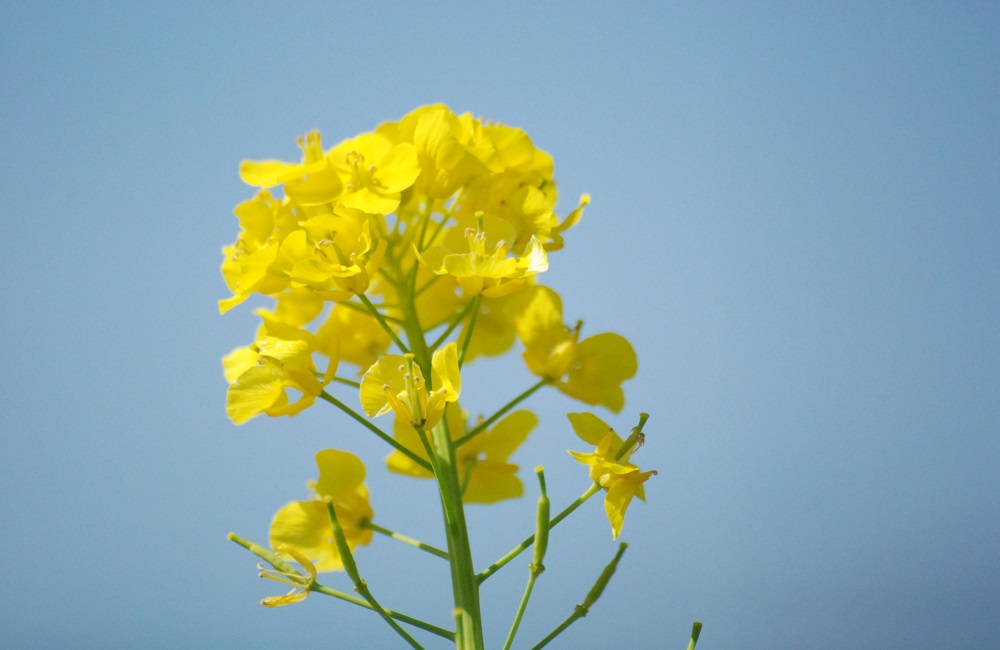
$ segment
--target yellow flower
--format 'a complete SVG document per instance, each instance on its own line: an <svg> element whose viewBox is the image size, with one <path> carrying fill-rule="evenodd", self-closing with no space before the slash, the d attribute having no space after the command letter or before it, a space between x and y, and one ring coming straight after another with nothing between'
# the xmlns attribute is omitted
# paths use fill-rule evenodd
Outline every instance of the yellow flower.
<svg viewBox="0 0 1000 650"><path fill-rule="evenodd" d="M221 268L223 277L233 296L219 301L220 313L224 313L242 302L255 292L267 295L277 294L288 287L289 279L278 263L278 254L281 241L297 227L295 211L288 201L277 200L268 191L261 191L253 199L240 203L234 211L241 223L241 232L234 244L223 248L224 260Z"/></svg>
<svg viewBox="0 0 1000 650"><path fill-rule="evenodd" d="M458 363L457 345L453 342L436 351L432 358L432 389L428 391L422 372L413 359L413 355L387 355L371 366L365 374L361 382L360 397L362 407L370 417L376 417L392 410L397 418L414 426L429 429L441 419L447 403L457 401L461 391L461 380Z"/></svg>
<svg viewBox="0 0 1000 650"><path fill-rule="evenodd" d="M439 104L420 107L410 112L397 123L386 123L379 126L376 132L394 142L412 143L416 150L420 167L420 174L415 184L416 191L432 199L447 199L472 178L479 176L486 176L503 168L490 159L493 152L475 141L477 122L469 115L457 116L447 107Z"/></svg>
<svg viewBox="0 0 1000 650"><path fill-rule="evenodd" d="M224 373L230 384L227 394L227 413L234 424L241 424L262 413L272 416L294 416L312 404L335 373L339 357L334 345L321 346L316 337L309 332L281 322L264 310L257 311L264 321L253 345L236 349L223 359ZM316 378L317 372L311 356L316 352L321 352L330 358L322 381ZM301 395L297 401L290 402L286 389L297 390Z"/></svg>
<svg viewBox="0 0 1000 650"><path fill-rule="evenodd" d="M242 161L240 168L240 175L242 180L249 185L265 188L271 188L282 184L286 195L301 206L314 206L333 202L341 193L342 183L335 169L322 150L321 137L319 131L313 131L297 141L303 153L302 163L292 163L274 160L256 161Z"/></svg>
<svg viewBox="0 0 1000 650"><path fill-rule="evenodd" d="M507 462L509 457L525 440L538 421L536 416L528 411L520 410L509 414L490 428L455 450L460 482L463 487L463 501L467 503L492 503L522 496L523 484L517 476L518 466ZM432 474L405 454L395 450L387 459L387 468L394 472L419 478L431 478ZM428 460L426 451L416 431L406 423L397 418L393 432L396 440L419 457ZM457 404L447 410L446 418L452 440L458 440L467 434L466 415Z"/></svg>
<svg viewBox="0 0 1000 650"><path fill-rule="evenodd" d="M410 143L394 144L384 137L376 133L367 133L341 143L330 151L328 158L344 183L344 192L339 201L341 206L370 214L385 215L394 212L400 203L400 193L412 185L420 173L416 148Z"/></svg>
<svg viewBox="0 0 1000 650"><path fill-rule="evenodd" d="M548 262L544 248L537 238L531 237L521 251L508 258L508 252L514 244L515 231L511 225L497 217L482 214L478 228L451 228L445 238L445 244L425 250L420 256L421 262L436 274L454 276L466 294L499 297L510 294L524 286L524 279L547 270Z"/></svg>
<svg viewBox="0 0 1000 650"><path fill-rule="evenodd" d="M371 220L365 215L352 210L338 208L336 213L316 215L301 222L301 228L284 239L279 254L279 262L289 275L292 286L307 287L328 300L335 301L346 299L353 293L360 294L366 291L386 249L387 242L374 238L371 233Z"/></svg>
<svg viewBox="0 0 1000 650"><path fill-rule="evenodd" d="M513 299L518 304L511 309L519 337L525 347L524 358L529 369L538 376L550 380L562 393L591 405L602 405L617 413L624 407L624 393L620 385L637 372L637 360L634 350L627 340L615 333L604 333L579 341L579 324L573 330L564 325L561 300L553 290L542 286L527 287Z"/></svg>
<svg viewBox="0 0 1000 650"><path fill-rule="evenodd" d="M373 533L363 525L373 518L367 489L364 484L365 468L360 460L348 452L328 449L319 452L316 456L320 479L310 484L315 494L314 500L289 502L276 513L270 527L270 544L275 549L282 552L282 546L292 548L313 563L319 572L343 570L343 563L334 540L332 527L324 498L331 499L348 544L352 551L358 546L369 544Z"/></svg>
<svg viewBox="0 0 1000 650"><path fill-rule="evenodd" d="M575 431L580 438L597 447L593 453L569 452L577 461L590 467L589 476L606 490L605 511L612 528L613 537L617 538L623 525L626 510L634 497L645 500L643 485L656 471L641 472L638 467L628 462L628 458L642 445L639 441L624 453L620 453L625 443L612 428L599 418L589 413L569 413L568 417Z"/></svg>
<svg viewBox="0 0 1000 650"><path fill-rule="evenodd" d="M298 572L292 573L268 569L264 569L262 565L258 565L260 572L258 576L292 585L293 589L285 595L266 597L260 603L265 607L272 608L296 603L306 599L310 592L311 587L318 575L317 570L313 563L307 558L292 547L285 544L279 544L277 551L290 556L304 568L305 576Z"/></svg>

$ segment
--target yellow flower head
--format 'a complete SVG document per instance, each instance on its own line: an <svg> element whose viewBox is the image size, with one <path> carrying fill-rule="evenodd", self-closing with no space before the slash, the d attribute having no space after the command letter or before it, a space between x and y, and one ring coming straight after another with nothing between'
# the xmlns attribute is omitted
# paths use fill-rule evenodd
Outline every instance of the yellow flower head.
<svg viewBox="0 0 1000 650"><path fill-rule="evenodd" d="M574 430L581 439L596 446L594 453L568 452L579 462L589 467L589 477L606 490L605 511L612 528L613 537L617 538L623 525L625 513L634 496L645 501L643 484L657 471L643 472L636 466L628 462L628 458L641 446L641 437L630 443L630 448L622 449L626 444L610 426L595 415L588 413L569 413L568 417Z"/></svg>
<svg viewBox="0 0 1000 650"><path fill-rule="evenodd" d="M338 145L331 150L328 157L344 184L344 193L339 199L340 206L370 214L386 215L395 211L399 205L401 193L412 185L420 173L417 151L413 144L405 142L394 144L376 132L361 135Z"/></svg>
<svg viewBox="0 0 1000 650"><path fill-rule="evenodd" d="M272 188L282 184L286 195L300 205L305 206L321 205L334 201L341 193L342 183L335 169L323 152L320 133L313 131L297 141L303 152L302 162L297 164L273 160L257 161L242 161L240 168L240 177L246 184L263 188Z"/></svg>
<svg viewBox="0 0 1000 650"><path fill-rule="evenodd" d="M317 454L316 461L319 468L319 479L311 484L315 497L308 501L295 501L287 504L278 511L271 523L270 544L279 553L283 547L293 549L313 563L319 572L343 570L343 563L334 540L332 527L323 497L331 499L351 551L359 545L368 545L373 534L364 524L373 518L367 489L364 484L365 468L360 460L348 452L336 450L323 450Z"/></svg>
<svg viewBox="0 0 1000 650"><path fill-rule="evenodd" d="M456 402L461 392L461 380L458 363L457 344L450 343L434 353L432 360L432 386L429 391L422 372L411 355L387 355L371 366L365 374L361 382L360 397L362 407L371 418L392 410L397 417L412 426L430 429L441 419L447 403Z"/></svg>
<svg viewBox="0 0 1000 650"><path fill-rule="evenodd" d="M311 405L335 373L339 357L335 343L322 346L317 338L309 332L281 322L264 310L257 310L264 322L253 345L236 349L223 359L223 368L230 386L227 392L227 413L234 424L241 424L262 413L272 416L295 415ZM316 378L317 372L311 355L318 352L328 356L328 363L321 380ZM287 390L292 389L301 394L298 400L290 402Z"/></svg>
<svg viewBox="0 0 1000 650"><path fill-rule="evenodd" d="M545 251L539 240L533 237L511 257L507 253L515 246L513 226L498 217L480 214L478 227L451 228L446 235L444 244L427 250L420 256L422 263L436 274L454 276L466 294L499 297L511 294L524 285L524 279L547 270L548 262Z"/></svg>
<svg viewBox="0 0 1000 650"><path fill-rule="evenodd" d="M602 405L617 413L624 407L624 393L620 385L637 372L637 360L634 350L627 340L615 333L604 333L579 341L580 324L571 329L564 325L561 300L556 292L546 287L538 285L526 289L514 298L516 305L510 308L519 337L525 346L524 359L529 369L535 374L551 381L562 393L591 405Z"/></svg>

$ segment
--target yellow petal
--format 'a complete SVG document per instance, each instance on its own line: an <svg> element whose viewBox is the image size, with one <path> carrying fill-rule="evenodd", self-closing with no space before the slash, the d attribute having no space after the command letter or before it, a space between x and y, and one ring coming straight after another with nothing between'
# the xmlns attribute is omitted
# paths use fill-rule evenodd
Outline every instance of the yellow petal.
<svg viewBox="0 0 1000 650"><path fill-rule="evenodd" d="M248 185L264 188L270 188L281 184L280 178L301 165L276 160L254 161L245 160L241 162L239 173L241 179Z"/></svg>
<svg viewBox="0 0 1000 650"><path fill-rule="evenodd" d="M318 495L332 497L335 502L343 499L348 495L353 493L363 482L367 471L360 459L348 452L338 450L328 449L317 452L316 459L320 474L314 488Z"/></svg>
<svg viewBox="0 0 1000 650"><path fill-rule="evenodd" d="M270 543L273 549L284 543L293 547L312 562L318 571L323 572L343 569L342 562L333 539L332 529L325 503L317 500L311 501L296 501L288 503L277 512L271 523L270 532Z"/></svg>
<svg viewBox="0 0 1000 650"><path fill-rule="evenodd" d="M523 495L523 484L516 474L519 466L487 459L483 459L476 462L470 470L471 474L462 500L467 503L493 503L508 499L517 498Z"/></svg>
<svg viewBox="0 0 1000 650"><path fill-rule="evenodd" d="M235 424L242 424L270 407L283 396L283 383L280 375L270 366L265 365L252 367L240 375L227 391L227 414Z"/></svg>
<svg viewBox="0 0 1000 650"><path fill-rule="evenodd" d="M597 446L600 442L612 429L608 424L592 413L584 412L579 413L569 413L567 416L574 430L581 439L590 444Z"/></svg>
<svg viewBox="0 0 1000 650"><path fill-rule="evenodd" d="M436 351L432 358L432 367L434 384L431 388L435 391L445 389L445 402L455 402L461 394L461 379L458 361L457 343L452 342Z"/></svg>

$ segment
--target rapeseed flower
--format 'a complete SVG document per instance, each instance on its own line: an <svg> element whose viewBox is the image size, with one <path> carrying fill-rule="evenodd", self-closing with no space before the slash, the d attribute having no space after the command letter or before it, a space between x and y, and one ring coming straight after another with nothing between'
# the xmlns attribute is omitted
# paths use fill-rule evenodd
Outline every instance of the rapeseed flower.
<svg viewBox="0 0 1000 650"><path fill-rule="evenodd" d="M457 347L456 343L450 343L434 353L432 357L432 386L429 390L420 367L413 361L413 355L386 355L369 368L361 381L360 398L362 407L371 418L392 410L397 418L413 426L428 429L432 428L442 417L447 403L456 402L461 392L461 379L459 371Z"/></svg>
<svg viewBox="0 0 1000 650"><path fill-rule="evenodd" d="M590 405L602 405L617 413L624 407L624 393L620 384L634 376L637 370L637 362L634 350L627 340L615 333L603 333L579 341L580 324L571 329L564 324L561 300L556 292L544 286L531 286L516 296L518 303L511 311L518 335L525 347L523 356L528 367L534 374L550 381L563 393Z"/></svg>
<svg viewBox="0 0 1000 650"><path fill-rule="evenodd" d="M280 322L265 310L257 310L264 322L259 331L255 343L250 346L235 349L223 359L224 373L230 384L227 394L227 413L234 424L241 424L262 413L272 416L295 415L311 405L334 376L339 358L335 341L322 345L317 337L308 331ZM313 359L314 352L328 356L328 363L319 380ZM289 400L288 388L301 394L295 402Z"/></svg>
<svg viewBox="0 0 1000 650"><path fill-rule="evenodd" d="M358 546L370 543L373 532L364 525L374 517L364 480L366 473L363 463L355 456L345 451L326 449L315 455L320 474L318 480L309 484L314 494L311 500L290 502L278 511L271 522L270 541L272 548L281 552L283 545L293 549L313 563L319 572L342 570L344 565L334 540L332 526L324 497L331 499L348 544L352 551Z"/></svg>
<svg viewBox="0 0 1000 650"><path fill-rule="evenodd" d="M617 539L623 525L626 511L634 496L645 502L644 484L656 471L643 472L627 460L642 445L638 440L622 454L622 448L626 443L609 425L595 415L588 413L569 413L568 417L574 430L581 439L596 446L593 453L569 452L577 461L589 467L589 477L606 490L605 505L606 515L612 527L613 537Z"/></svg>

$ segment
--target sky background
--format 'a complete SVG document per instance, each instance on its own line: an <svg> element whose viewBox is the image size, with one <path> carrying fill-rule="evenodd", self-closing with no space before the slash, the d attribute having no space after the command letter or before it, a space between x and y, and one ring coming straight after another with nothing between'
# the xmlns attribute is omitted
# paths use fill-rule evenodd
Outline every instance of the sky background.
<svg viewBox="0 0 1000 650"><path fill-rule="evenodd" d="M4 540L0 585L0 646L13 648L382 647L397 640L377 616L319 595L293 607L265 611L257 602L282 586L256 578L255 558L225 539L230 530L264 543L271 515L287 501L305 498L319 448L349 449L366 462L377 523L443 545L433 484L388 475L381 462L388 450L322 402L294 420L259 418L237 429L225 417L221 355L250 341L257 323L250 304L219 317L221 248L238 234L232 207L253 195L236 175L240 159L297 159L296 137L318 127L328 146L431 102L522 128L555 159L563 215L588 191L594 200L541 281L562 293L567 321L584 318L584 334L617 331L633 342L641 363L621 416L598 413L624 432L648 411L647 443L635 461L660 471L628 514L621 539L631 544L602 600L551 647L684 648L694 619L706 624L699 648L1000 647L1000 10L995 3L625 3L132 3L4 2L0 7L0 141L3 235L0 239L0 325L7 367L0 375L0 516ZM597 498L554 531L546 566L517 639L527 648L568 615L616 549ZM447 625L450 589L439 561L379 538L357 558L373 592L391 607ZM516 456L533 496L532 466L545 464L554 509L584 491L587 478L564 450L581 447L562 415L581 406L549 391L531 401L543 422ZM481 568L522 539L533 527L534 496L499 506L469 508L474 553ZM495 408L532 382L516 352L504 361L470 365L462 404L477 411ZM525 558L484 584L488 641L499 648L526 579ZM349 592L345 575L325 581Z"/></svg>

